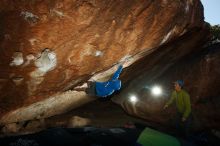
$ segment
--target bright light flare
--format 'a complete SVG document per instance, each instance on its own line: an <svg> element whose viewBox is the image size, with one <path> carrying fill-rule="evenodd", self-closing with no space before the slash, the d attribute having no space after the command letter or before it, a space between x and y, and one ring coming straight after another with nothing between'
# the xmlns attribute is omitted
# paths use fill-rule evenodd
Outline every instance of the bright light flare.
<svg viewBox="0 0 220 146"><path fill-rule="evenodd" d="M162 90L159 86L155 86L151 89L151 92L154 96L158 96L162 94Z"/></svg>
<svg viewBox="0 0 220 146"><path fill-rule="evenodd" d="M132 95L129 100L130 102L135 103L138 101L137 97L133 95Z"/></svg>

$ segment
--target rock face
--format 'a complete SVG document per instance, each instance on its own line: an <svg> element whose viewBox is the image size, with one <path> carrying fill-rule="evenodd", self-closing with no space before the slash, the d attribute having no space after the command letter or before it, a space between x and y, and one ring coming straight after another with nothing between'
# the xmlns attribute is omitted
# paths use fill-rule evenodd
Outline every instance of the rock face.
<svg viewBox="0 0 220 146"><path fill-rule="evenodd" d="M167 101L170 97L170 94L173 89L173 82L178 79L183 79L185 83L184 89L188 91L191 97L192 111L194 119L193 124L195 129L208 128L214 128L219 129L220 116L219 99L220 91L218 90L220 86L220 80L218 77L220 74L220 70L219 66L220 60L220 44L216 44L208 47L199 53L193 53L182 58L182 59L175 63L167 70L161 74L160 73L164 68L163 63L159 63L157 67L153 67L145 71L140 75L138 79L130 82L130 86L122 93L113 99L116 103L121 104L122 107L131 114L151 121L156 122L163 124L168 124L167 121L175 115L175 103L171 108L166 111L163 110L163 107ZM160 85L163 89L163 95L158 97L152 96L149 89L155 84ZM130 95L136 95L139 100L135 103L131 103L128 99L129 99ZM141 68L139 63L133 66ZM183 45L187 45L184 42Z"/></svg>
<svg viewBox="0 0 220 146"><path fill-rule="evenodd" d="M16 1L10 0L4 0L0 2L0 61L0 122L1 124L14 122L42 117L46 117L57 114L78 106L89 101L94 100L80 93L73 92L68 99L62 93L89 79L94 75L98 80L106 75L96 76L106 70L108 75L112 73L112 67L116 64L126 60L131 63L136 59L132 58L140 53L139 58L153 52L158 51L158 47L187 33L197 29L195 35L199 35L198 38L194 37L197 43L201 44L205 37L203 33L204 24L203 17L203 9L199 0L181 0L177 1L169 0L158 0L154 1L148 0L87 0L83 1L77 0L31 0ZM174 52L179 50L177 58L193 50L196 43L191 43L188 48L181 47L177 50L173 49ZM51 100L57 97L60 97L61 103L55 101L50 105ZM168 52L166 47L159 52Z"/></svg>

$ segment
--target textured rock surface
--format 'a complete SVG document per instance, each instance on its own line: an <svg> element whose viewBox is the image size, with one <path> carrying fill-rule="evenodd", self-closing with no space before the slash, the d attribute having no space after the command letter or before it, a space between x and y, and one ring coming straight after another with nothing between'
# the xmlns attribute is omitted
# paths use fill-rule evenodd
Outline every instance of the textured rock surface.
<svg viewBox="0 0 220 146"><path fill-rule="evenodd" d="M29 120L27 121L14 123L5 125L0 132L0 138L4 136L22 135L35 133L42 130L47 128L58 127L62 127L75 128L80 126L84 126L105 127L118 127L129 126L128 124L132 125L132 123L140 123L145 125L149 124L144 121L138 118L134 118L134 117L128 115L121 107L114 103L110 100L101 101L99 100L95 100L70 111L63 114L58 115L43 119L37 120Z"/></svg>
<svg viewBox="0 0 220 146"><path fill-rule="evenodd" d="M175 1L171 0L158 0L154 1L148 0L87 0L83 1L79 0L31 0L16 1L10 0L4 0L0 2L0 61L0 109L1 123L7 123L41 117L49 116L63 112L70 108L69 104L74 108L93 99L89 98L74 92L71 96L71 101L61 93L87 80L93 75L111 68L114 64L130 58L139 53L150 53L156 51L157 47L184 34L194 28L203 28L203 10L200 1L196 0ZM50 105L49 101L55 97L61 97L62 103ZM178 50L180 56L194 48L190 47L185 51L184 46ZM166 52L166 48L159 50ZM202 34L198 40L202 38ZM75 95L77 100L74 100Z"/></svg>
<svg viewBox="0 0 220 146"><path fill-rule="evenodd" d="M189 93L191 97L192 109L193 114L194 118L193 125L195 129L208 128L214 128L219 129L220 115L220 107L219 109L220 102L219 97L220 93L219 89L220 85L220 80L218 77L220 74L220 70L219 66L220 60L220 44L216 44L204 49L204 50L199 53L193 53L183 58L166 71L161 74L159 72L164 68L162 63L157 64L160 66L146 70L136 80L130 82L130 87L127 89L117 97L113 98L115 102L121 104L122 107L131 114L136 116L141 117L150 121L157 122L163 124L168 124L167 121L175 115L175 106L174 106L166 111L163 111L163 106L170 96L170 94L173 89L173 82L178 79L183 79L185 82L185 88ZM156 84L162 86L164 93L163 95L155 98L145 86L149 88ZM136 95L139 100L135 103L130 103L128 99L130 94ZM133 66L140 68L144 68L139 64Z"/></svg>

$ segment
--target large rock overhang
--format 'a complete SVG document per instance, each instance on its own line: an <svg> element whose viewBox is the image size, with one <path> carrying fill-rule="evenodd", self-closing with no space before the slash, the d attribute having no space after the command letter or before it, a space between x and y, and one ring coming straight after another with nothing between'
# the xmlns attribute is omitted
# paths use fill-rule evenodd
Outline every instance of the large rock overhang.
<svg viewBox="0 0 220 146"><path fill-rule="evenodd" d="M0 123L4 124L36 118L42 118L58 114L79 106L94 99L92 99L81 92L67 91L90 79L102 80L106 78L113 73L114 68L116 64L127 61L127 67L137 60L158 50L160 46L183 35L192 30L204 28L203 13L203 8L199 0L176 1L168 0L160 0L156 1L146 0L102 1L104 0L90 1L69 1L71 0L60 1L56 0L52 1L47 0L45 1L0 1L0 16L1 20L0 27L1 31L0 36L0 66L1 70L0 75L0 112L1 118ZM70 98L64 96L67 92L71 93ZM184 53L185 48L181 48L179 51ZM161 51L167 51L162 48Z"/></svg>

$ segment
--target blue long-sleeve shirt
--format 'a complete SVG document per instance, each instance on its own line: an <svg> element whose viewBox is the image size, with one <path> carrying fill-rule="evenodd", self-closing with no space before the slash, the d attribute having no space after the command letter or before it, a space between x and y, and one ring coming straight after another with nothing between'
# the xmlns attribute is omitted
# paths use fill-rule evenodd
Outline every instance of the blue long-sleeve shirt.
<svg viewBox="0 0 220 146"><path fill-rule="evenodd" d="M123 68L122 65L120 65L117 70L113 75L112 77L109 81L105 82L96 82L96 95L100 97L105 97L110 95L114 93L115 90L119 90L121 87L121 81L119 80L118 79L121 73Z"/></svg>
<svg viewBox="0 0 220 146"><path fill-rule="evenodd" d="M111 80L115 80L118 79L120 74L121 74L123 67L124 66L120 65L117 70L112 77Z"/></svg>

